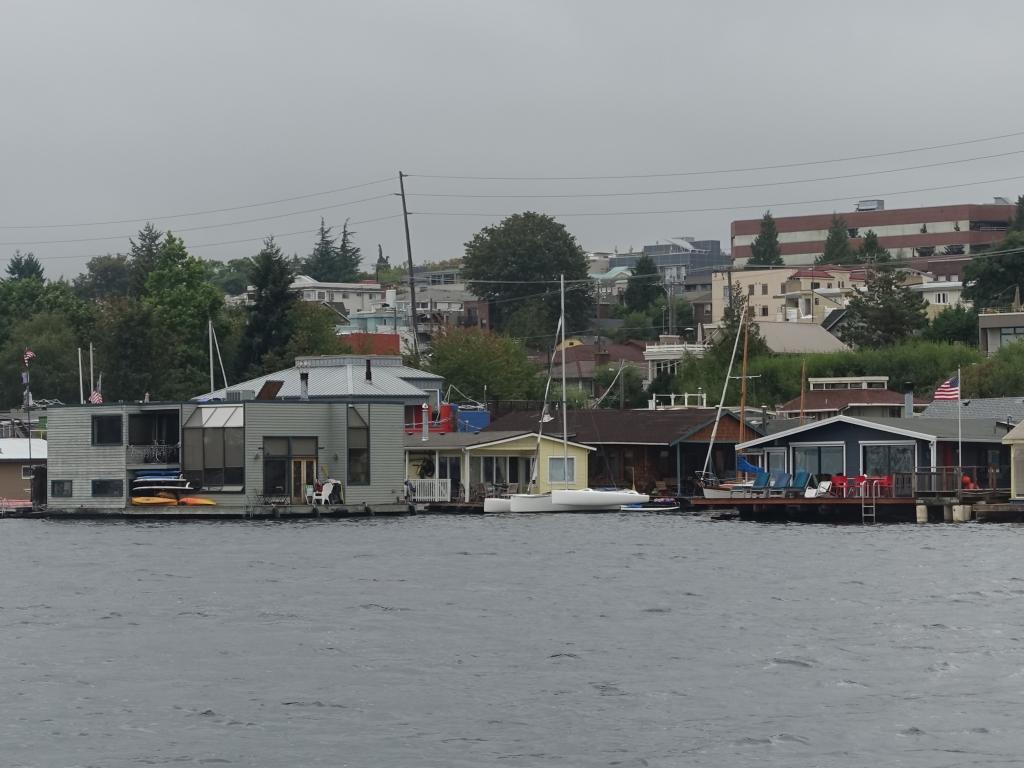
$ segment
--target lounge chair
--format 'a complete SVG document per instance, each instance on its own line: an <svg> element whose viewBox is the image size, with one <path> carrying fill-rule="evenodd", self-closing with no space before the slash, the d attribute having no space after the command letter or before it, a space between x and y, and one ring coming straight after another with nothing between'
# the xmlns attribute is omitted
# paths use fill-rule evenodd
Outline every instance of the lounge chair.
<svg viewBox="0 0 1024 768"><path fill-rule="evenodd" d="M832 481L823 481L818 483L816 487L809 487L805 490L804 495L805 498L816 498L830 495L832 488Z"/></svg>
<svg viewBox="0 0 1024 768"><path fill-rule="evenodd" d="M784 496L789 489L791 477L789 474L782 471L776 471L772 476L766 488L766 494L769 498L775 495Z"/></svg>
<svg viewBox="0 0 1024 768"><path fill-rule="evenodd" d="M811 477L811 473L807 470L798 470L785 490L785 495L799 496L803 496L810 483Z"/></svg>
<svg viewBox="0 0 1024 768"><path fill-rule="evenodd" d="M730 490L730 497L737 496L750 497L763 496L767 489L771 475L767 472L759 472L755 477L751 486L745 487L734 488Z"/></svg>

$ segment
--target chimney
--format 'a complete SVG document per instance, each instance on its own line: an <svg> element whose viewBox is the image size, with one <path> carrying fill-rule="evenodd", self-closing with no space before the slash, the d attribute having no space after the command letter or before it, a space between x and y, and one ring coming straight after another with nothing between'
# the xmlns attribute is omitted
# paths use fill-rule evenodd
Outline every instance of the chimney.
<svg viewBox="0 0 1024 768"><path fill-rule="evenodd" d="M309 375L308 371L302 371L300 374L300 400L309 400Z"/></svg>
<svg viewBox="0 0 1024 768"><path fill-rule="evenodd" d="M372 382L372 377L371 360L366 358L365 373L365 378L367 382Z"/></svg>
<svg viewBox="0 0 1024 768"><path fill-rule="evenodd" d="M904 382L904 417L910 418L914 416L914 401L913 382Z"/></svg>

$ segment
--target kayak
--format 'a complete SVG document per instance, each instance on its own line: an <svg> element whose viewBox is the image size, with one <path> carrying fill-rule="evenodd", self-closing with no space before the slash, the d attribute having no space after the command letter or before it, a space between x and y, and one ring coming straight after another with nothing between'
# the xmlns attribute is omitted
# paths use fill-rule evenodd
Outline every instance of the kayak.
<svg viewBox="0 0 1024 768"><path fill-rule="evenodd" d="M136 496L131 498L130 503L136 506L177 506L178 502L176 499L157 496Z"/></svg>
<svg viewBox="0 0 1024 768"><path fill-rule="evenodd" d="M198 497L183 497L178 500L178 504L188 506L214 506L218 503L209 499Z"/></svg>

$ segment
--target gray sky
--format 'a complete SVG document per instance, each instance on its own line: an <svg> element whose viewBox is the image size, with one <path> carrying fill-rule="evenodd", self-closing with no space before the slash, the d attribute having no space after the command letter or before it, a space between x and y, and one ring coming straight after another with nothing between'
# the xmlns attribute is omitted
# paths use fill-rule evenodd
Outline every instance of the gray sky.
<svg viewBox="0 0 1024 768"><path fill-rule="evenodd" d="M397 191L397 180L342 192L216 214L163 217L307 195L406 174L415 261L454 257L476 230L518 210L539 210L558 215L587 250L625 249L681 235L727 240L731 219L758 217L767 203L777 215L851 209L857 198L881 196L890 207L985 201L1024 192L1024 153L931 168L787 185L776 182L880 171L1024 150L1024 136L874 159L766 171L639 179L572 181L440 180L414 175L569 176L660 174L782 164L894 151L1024 131L1024 104L1015 91L1024 2L995 0L980 6L958 0L825 2L711 0L615 2L542 0L395 2L198 2L2 0L0 102L3 112L0 182L0 265L18 248L36 252L50 276L78 274L89 255L127 250L127 239L147 218L181 233L198 256L224 259L254 254L265 234L276 234L286 252L308 253L313 235L322 213L332 225L399 214L399 200L391 196L350 205L344 203ZM400 217L353 224L368 262L381 242L393 263L405 257ZM657 195L553 199L420 197L422 193L535 195L645 192L756 184L773 186ZM724 210L650 215L567 216L573 213L691 210L697 208ZM899 195L894 192L1017 176L1016 180ZM76 224L124 219L132 223L41 229L9 229L21 225ZM785 202L840 199L795 206Z"/></svg>

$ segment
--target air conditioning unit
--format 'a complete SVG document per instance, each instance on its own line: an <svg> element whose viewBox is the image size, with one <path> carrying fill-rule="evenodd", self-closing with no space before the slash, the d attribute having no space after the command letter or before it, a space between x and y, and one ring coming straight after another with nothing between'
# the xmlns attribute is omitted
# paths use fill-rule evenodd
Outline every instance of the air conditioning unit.
<svg viewBox="0 0 1024 768"><path fill-rule="evenodd" d="M855 210L859 212L866 211L879 211L884 210L884 200L880 199L873 199L869 200L862 200L857 203Z"/></svg>
<svg viewBox="0 0 1024 768"><path fill-rule="evenodd" d="M256 394L254 390L228 390L226 393L226 400L229 402L237 402L254 400Z"/></svg>

